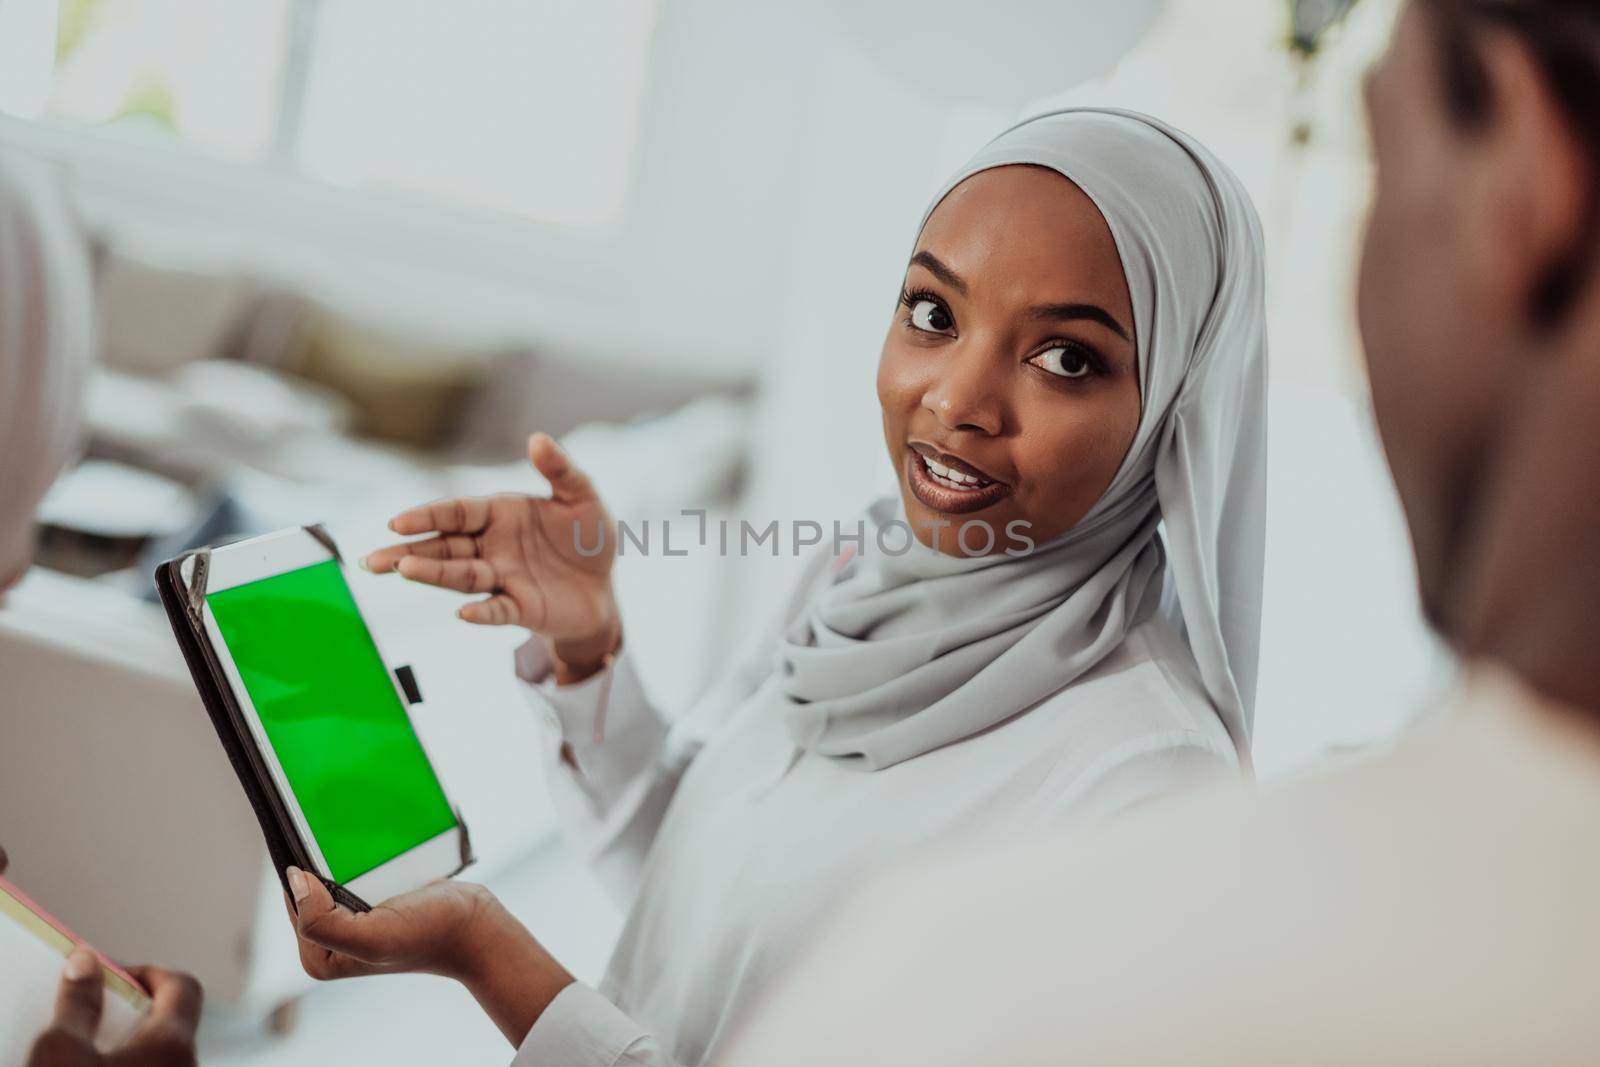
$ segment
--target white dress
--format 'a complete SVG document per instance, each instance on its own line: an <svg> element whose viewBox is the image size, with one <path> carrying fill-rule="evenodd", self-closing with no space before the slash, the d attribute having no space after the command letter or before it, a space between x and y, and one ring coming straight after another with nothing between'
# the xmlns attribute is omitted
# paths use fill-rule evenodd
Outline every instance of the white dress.
<svg viewBox="0 0 1600 1067"><path fill-rule="evenodd" d="M769 633L691 711L670 723L646 700L625 650L608 670L574 686L556 687L539 640L519 652L518 670L546 727L543 761L564 836L594 867L604 884L630 912L599 990L576 983L560 993L528 1033L513 1063L518 1066L699 1065L714 1056L736 1022L811 939L831 907L874 872L911 854L1019 832L1096 821L1179 790L1240 777L1237 752L1205 693L1181 637L1157 617L1132 629L1121 647L1071 685L999 727L875 772L794 748L784 727L774 667L779 629ZM815 567L802 582L784 621L798 612L819 572ZM563 744L570 746L576 770L560 757ZM595 739L603 702L603 740Z"/></svg>

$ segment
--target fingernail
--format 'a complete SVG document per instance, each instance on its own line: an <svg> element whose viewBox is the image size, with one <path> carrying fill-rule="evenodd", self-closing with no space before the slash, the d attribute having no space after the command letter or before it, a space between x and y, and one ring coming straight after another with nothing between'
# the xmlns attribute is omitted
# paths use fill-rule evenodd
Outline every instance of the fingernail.
<svg viewBox="0 0 1600 1067"><path fill-rule="evenodd" d="M371 572L372 569L369 563L369 557L363 556L358 559L358 565L365 571Z"/></svg>
<svg viewBox="0 0 1600 1067"><path fill-rule="evenodd" d="M309 890L305 873L295 866L289 866L286 872L292 895L296 903L302 902L308 894Z"/></svg>
<svg viewBox="0 0 1600 1067"><path fill-rule="evenodd" d="M67 958L63 971L64 977L71 981L80 982L88 979L99 969L97 954L87 946L78 945Z"/></svg>

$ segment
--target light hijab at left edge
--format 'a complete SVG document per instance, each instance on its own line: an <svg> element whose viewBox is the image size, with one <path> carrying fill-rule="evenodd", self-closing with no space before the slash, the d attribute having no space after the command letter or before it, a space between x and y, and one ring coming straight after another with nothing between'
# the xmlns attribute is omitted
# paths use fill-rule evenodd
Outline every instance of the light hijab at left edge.
<svg viewBox="0 0 1600 1067"><path fill-rule="evenodd" d="M25 571L32 556L35 508L81 443L85 383L95 347L95 305L86 246L61 192L59 175L47 164L0 147L0 594Z"/></svg>

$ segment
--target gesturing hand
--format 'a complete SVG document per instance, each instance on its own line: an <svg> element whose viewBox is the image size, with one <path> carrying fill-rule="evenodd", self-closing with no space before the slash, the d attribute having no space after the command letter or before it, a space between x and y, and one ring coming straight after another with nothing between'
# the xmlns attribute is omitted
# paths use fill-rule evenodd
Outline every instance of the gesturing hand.
<svg viewBox="0 0 1600 1067"><path fill-rule="evenodd" d="M90 949L79 947L69 956L60 986L52 1025L34 1043L27 1067L192 1067L196 1062L194 1042L202 998L201 988L188 976L150 967L132 968L129 972L150 992L153 1006L127 1041L119 1048L103 1055L94 1046L103 1010L104 987L99 960Z"/></svg>
<svg viewBox="0 0 1600 1067"><path fill-rule="evenodd" d="M433 537L383 548L364 558L365 567L376 573L395 571L410 580L486 597L460 608L460 618L479 624L524 626L547 639L560 660L570 664L591 658L597 661L616 644L620 626L610 576L616 553L615 528L592 484L548 434L535 434L529 439L529 461L551 484L550 498L516 494L441 500L402 512L389 523L401 535L433 533Z"/></svg>

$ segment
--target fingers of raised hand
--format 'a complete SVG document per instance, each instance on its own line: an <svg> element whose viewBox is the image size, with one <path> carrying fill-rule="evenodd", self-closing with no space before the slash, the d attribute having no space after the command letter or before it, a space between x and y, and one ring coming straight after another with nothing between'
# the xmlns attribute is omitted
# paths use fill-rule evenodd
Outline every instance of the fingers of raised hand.
<svg viewBox="0 0 1600 1067"><path fill-rule="evenodd" d="M480 542L476 536L452 534L387 546L370 553L362 561L364 567L374 573L386 573L396 569L401 561L411 555L430 559L449 560L471 559L480 555Z"/></svg>
<svg viewBox="0 0 1600 1067"><path fill-rule="evenodd" d="M557 500L572 501L594 496L595 492L589 478L573 464L569 455L548 434L536 433L529 440L529 461L551 485L552 497Z"/></svg>
<svg viewBox="0 0 1600 1067"><path fill-rule="evenodd" d="M401 575L409 580L466 593L480 593L492 591L496 586L495 570L482 559L451 560L437 559L421 556L407 556L399 562L396 568Z"/></svg>
<svg viewBox="0 0 1600 1067"><path fill-rule="evenodd" d="M470 623L482 625L507 625L519 621L519 614L515 601L507 594L499 594L489 598L464 605L458 612L458 617Z"/></svg>
<svg viewBox="0 0 1600 1067"><path fill-rule="evenodd" d="M491 501L486 498L451 498L432 502L401 512L390 521L389 528L400 535L413 535L433 532L442 533L474 534L482 531L488 524L491 517Z"/></svg>

